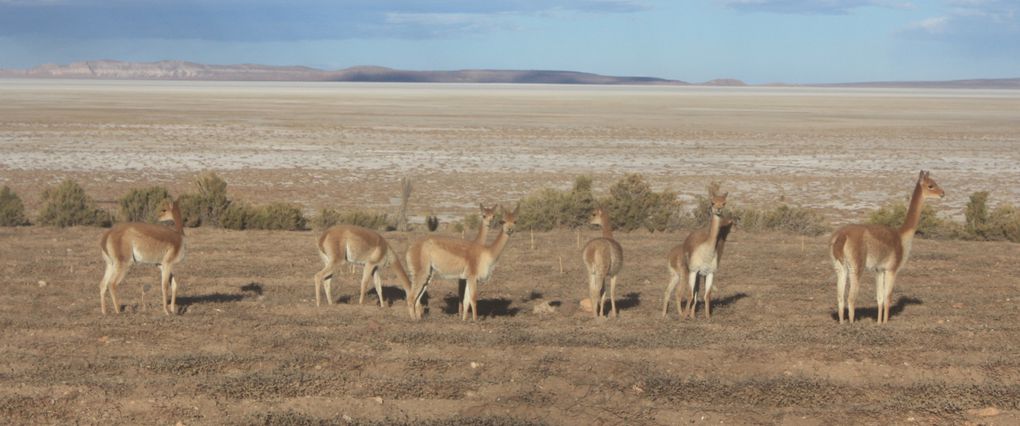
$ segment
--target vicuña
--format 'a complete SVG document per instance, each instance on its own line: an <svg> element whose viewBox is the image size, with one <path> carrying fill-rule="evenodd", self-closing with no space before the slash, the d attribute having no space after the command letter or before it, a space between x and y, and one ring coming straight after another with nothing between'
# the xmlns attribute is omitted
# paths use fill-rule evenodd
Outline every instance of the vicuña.
<svg viewBox="0 0 1020 426"><path fill-rule="evenodd" d="M840 323L844 323L844 309L848 308L849 322L853 323L855 316L855 302L861 273L866 270L874 272L876 277L877 323L888 323L891 298L897 272L905 265L910 253L913 239L919 223L924 200L928 198L943 198L946 194L929 175L929 172L921 170L911 197L904 223L898 228L879 225L855 224L845 226L834 231L830 240L830 256L837 276L836 280L838 307L838 316ZM849 294L845 291L848 279L850 283Z"/></svg>

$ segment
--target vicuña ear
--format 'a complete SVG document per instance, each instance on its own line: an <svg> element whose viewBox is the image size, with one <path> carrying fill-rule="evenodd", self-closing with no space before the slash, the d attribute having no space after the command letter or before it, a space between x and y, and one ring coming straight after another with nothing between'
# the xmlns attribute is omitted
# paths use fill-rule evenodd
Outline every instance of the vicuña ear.
<svg viewBox="0 0 1020 426"><path fill-rule="evenodd" d="M520 206L520 203L518 202L515 207L514 211L511 213L515 216L518 214Z"/></svg>

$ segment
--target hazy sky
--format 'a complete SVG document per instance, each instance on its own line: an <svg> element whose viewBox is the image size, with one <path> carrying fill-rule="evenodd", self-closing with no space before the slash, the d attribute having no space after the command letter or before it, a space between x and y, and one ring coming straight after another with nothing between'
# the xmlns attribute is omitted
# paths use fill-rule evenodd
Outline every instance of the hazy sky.
<svg viewBox="0 0 1020 426"><path fill-rule="evenodd" d="M828 82L1020 77L1020 0L687 0L443 0L0 0L0 67L12 68L95 59L142 61L175 59L217 64L249 63L310 66L332 70L356 65L378 65L404 69L435 70L474 68L505 69L565 69L616 75L652 76L698 82L726 76L752 82Z"/></svg>

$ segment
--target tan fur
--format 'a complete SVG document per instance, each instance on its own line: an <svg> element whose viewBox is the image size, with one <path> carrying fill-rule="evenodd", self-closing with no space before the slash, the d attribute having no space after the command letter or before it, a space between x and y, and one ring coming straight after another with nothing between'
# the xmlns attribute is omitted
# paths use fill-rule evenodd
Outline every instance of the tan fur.
<svg viewBox="0 0 1020 426"><path fill-rule="evenodd" d="M600 225L602 232L602 237L590 240L584 247L582 251L582 259L588 272L589 294L593 309L594 318L600 318L604 310L607 293L605 289L605 281L608 277L610 282L608 294L611 306L610 314L614 318L618 316L615 300L615 293L618 275L623 263L623 253L622 246L613 238L611 225L608 215L603 208L596 208L591 217L590 224Z"/></svg>
<svg viewBox="0 0 1020 426"><path fill-rule="evenodd" d="M497 205L488 208L480 204L480 227L478 233L473 241L474 243L484 245L487 239L488 233L495 216Z"/></svg>
<svg viewBox="0 0 1020 426"><path fill-rule="evenodd" d="M707 228L696 230L689 235L682 244L673 248L667 257L671 278L667 286L663 301L662 316L666 317L671 296L675 294L676 309L681 318L687 317L694 318L696 306L695 290L698 274L704 276L704 287L705 315L706 319L710 318L710 301L713 282L725 244L726 237L731 229L732 221L722 219L721 214L726 202L727 194L710 193L711 204L710 209L710 222ZM681 292L674 290L680 281L686 281L688 285L688 296L686 314L682 304Z"/></svg>
<svg viewBox="0 0 1020 426"><path fill-rule="evenodd" d="M319 253L324 263L324 268L315 275L316 306L321 306L321 289L325 287L325 293L328 305L335 303L331 294L331 286L333 279L339 272L343 262L364 266L360 289L359 304L363 304L368 287L369 280L373 278L380 305L385 308L386 303L383 296L380 269L390 265L401 281L407 300L410 301L410 281L399 259L386 240L376 231L352 225L337 225L325 230L318 240Z"/></svg>
<svg viewBox="0 0 1020 426"><path fill-rule="evenodd" d="M100 285L101 311L106 314L106 293L109 288L115 314L120 312L120 306L116 294L116 289L134 263L158 264L161 270L161 284L163 309L166 314L177 313L176 302L177 281L173 273L173 266L184 258L183 233L183 223L177 202L168 200L158 219L162 221L173 220L174 228L159 225L143 223L122 223L114 226L102 235L100 245L106 265L106 269ZM169 310L167 304L167 285L171 287Z"/></svg>
<svg viewBox="0 0 1020 426"><path fill-rule="evenodd" d="M836 230L830 240L830 257L837 275L837 283L838 315L840 323L844 323L844 311L848 309L850 322L854 322L855 310L855 302L859 286L860 275L866 270L873 271L876 276L876 297L878 310L877 323L888 323L891 297L897 272L903 267L908 259L914 235L918 225L924 200L935 197L942 198L946 194L929 175L928 171L921 171L914 189L904 224L899 229L885 226L855 224L845 226ZM849 295L845 290L848 279L850 283Z"/></svg>
<svg viewBox="0 0 1020 426"><path fill-rule="evenodd" d="M415 242L407 251L407 263L411 273L414 305L408 307L411 317L419 320L422 316L421 300L434 276L447 279L461 279L466 280L465 292L461 303L463 307L460 312L463 320L467 319L468 310L472 311L472 319L477 321L477 311L478 283L486 281L489 277L510 236L513 232L519 206L512 212L504 212L501 230L492 244L486 245L459 239L432 236Z"/></svg>

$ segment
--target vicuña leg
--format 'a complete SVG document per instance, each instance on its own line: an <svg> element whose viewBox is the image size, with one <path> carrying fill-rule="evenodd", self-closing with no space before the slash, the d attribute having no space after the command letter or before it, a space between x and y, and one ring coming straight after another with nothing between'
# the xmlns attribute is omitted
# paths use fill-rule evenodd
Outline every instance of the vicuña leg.
<svg viewBox="0 0 1020 426"><path fill-rule="evenodd" d="M617 319L618 315L617 308L615 303L616 297L615 293L617 281L617 276L613 275L610 279L610 298L612 317Z"/></svg>
<svg viewBox="0 0 1020 426"><path fill-rule="evenodd" d="M106 315L106 293L108 289L109 283L112 278L114 274L115 268L114 264L107 260L106 268L104 274L104 276L100 284L101 312Z"/></svg>
<svg viewBox="0 0 1020 426"><path fill-rule="evenodd" d="M705 312L705 318L710 320L710 305L712 286L714 278L714 273L708 273L705 277L705 288L704 292Z"/></svg>
<svg viewBox="0 0 1020 426"><path fill-rule="evenodd" d="M373 268L374 270L373 274L374 284L376 290L380 305L380 307L386 307L386 302L384 298L382 287L382 282L380 270L381 266L376 264Z"/></svg>
<svg viewBox="0 0 1020 426"><path fill-rule="evenodd" d="M697 301L695 291L697 280L697 273L687 272L687 277L689 293L689 296L687 304L688 305L685 316L694 319L694 317Z"/></svg>
<svg viewBox="0 0 1020 426"><path fill-rule="evenodd" d="M884 300L884 323L887 323L889 321L890 309L892 297L893 289L895 281L895 272L891 271L887 271L884 273L885 277L885 283L884 287L886 292Z"/></svg>
<svg viewBox="0 0 1020 426"><path fill-rule="evenodd" d="M170 311L175 314L177 313L176 300L177 291L178 285L175 274L171 272L170 279L171 288Z"/></svg>
<svg viewBox="0 0 1020 426"><path fill-rule="evenodd" d="M847 297L848 312L849 322L852 323L855 321L855 304L860 285L860 278L858 269L851 267L848 271L848 275L850 287Z"/></svg>
<svg viewBox="0 0 1020 426"><path fill-rule="evenodd" d="M314 281L315 279L315 286L316 306L321 306L321 295L323 288L324 281L331 281L333 276L337 273L338 267L335 263L331 263L324 266L322 270L315 274ZM327 303L331 303L330 299Z"/></svg>
<svg viewBox="0 0 1020 426"><path fill-rule="evenodd" d="M597 319L601 316L601 306L600 301L601 297L602 277L595 273L589 273L589 290L592 312L593 310L593 317Z"/></svg>
<svg viewBox="0 0 1020 426"><path fill-rule="evenodd" d="M679 305L679 291L676 291L675 286L680 282L680 276L676 273L671 270L670 275L671 275L669 284L667 286L663 301L662 316L664 319L667 315L668 305L672 296L676 293L677 298L677 302ZM682 312L682 308L678 310Z"/></svg>
<svg viewBox="0 0 1020 426"><path fill-rule="evenodd" d="M168 308L168 300L167 300L170 283L171 273L172 273L171 269L168 265L164 264L160 267L161 271L161 281L162 299L162 303L163 309L165 314L170 315L170 312Z"/></svg>
<svg viewBox="0 0 1020 426"><path fill-rule="evenodd" d="M372 274L375 268L371 263L365 263L364 267L361 281L360 286L360 292L358 304L360 305L363 304L365 296L368 290L369 283L372 278Z"/></svg>
<svg viewBox="0 0 1020 426"><path fill-rule="evenodd" d="M847 270L841 263L834 261L834 268L836 272L837 305L838 307L838 318L841 325L844 322L846 299Z"/></svg>
<svg viewBox="0 0 1020 426"><path fill-rule="evenodd" d="M116 295L116 289L119 284L125 277L130 268L130 265L118 264L111 281L109 283L109 292L112 300L114 312L118 314L121 312L119 302Z"/></svg>

